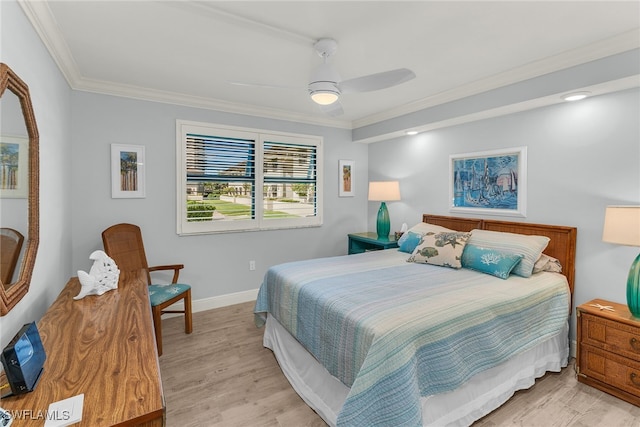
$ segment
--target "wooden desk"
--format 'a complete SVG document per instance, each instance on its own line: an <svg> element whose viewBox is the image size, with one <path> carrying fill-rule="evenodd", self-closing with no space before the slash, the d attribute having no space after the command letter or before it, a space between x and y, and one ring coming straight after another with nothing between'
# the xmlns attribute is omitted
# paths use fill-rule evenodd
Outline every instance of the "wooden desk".
<svg viewBox="0 0 640 427"><path fill-rule="evenodd" d="M3 399L0 404L4 409L25 414L24 419L14 418L14 427L43 426L48 406L54 402L84 393L84 403L82 421L74 425L91 427L108 426L163 426L165 422L165 406L145 273L141 271L132 273L121 272L118 289L110 291L100 296L89 296L77 301L72 299L80 291L80 284L77 278L72 278L43 317L37 324L47 356L42 377L33 392Z"/></svg>

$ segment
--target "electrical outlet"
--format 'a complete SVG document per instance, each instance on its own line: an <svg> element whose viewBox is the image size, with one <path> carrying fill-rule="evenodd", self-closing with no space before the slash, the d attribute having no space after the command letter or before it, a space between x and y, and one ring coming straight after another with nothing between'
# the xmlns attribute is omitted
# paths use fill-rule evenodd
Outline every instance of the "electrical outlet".
<svg viewBox="0 0 640 427"><path fill-rule="evenodd" d="M254 271L255 269L255 260L250 260L249 263L249 269L250 271Z"/></svg>

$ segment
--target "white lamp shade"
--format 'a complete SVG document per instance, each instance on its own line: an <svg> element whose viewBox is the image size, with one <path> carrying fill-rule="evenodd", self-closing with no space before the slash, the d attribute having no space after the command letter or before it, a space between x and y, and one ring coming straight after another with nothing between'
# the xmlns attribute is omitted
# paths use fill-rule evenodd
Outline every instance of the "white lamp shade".
<svg viewBox="0 0 640 427"><path fill-rule="evenodd" d="M631 246L640 246L640 206L607 206L605 213L605 217L602 240L606 242Z"/></svg>
<svg viewBox="0 0 640 427"><path fill-rule="evenodd" d="M369 186L368 201L396 201L400 200L399 181L379 181L377 182L370 182Z"/></svg>

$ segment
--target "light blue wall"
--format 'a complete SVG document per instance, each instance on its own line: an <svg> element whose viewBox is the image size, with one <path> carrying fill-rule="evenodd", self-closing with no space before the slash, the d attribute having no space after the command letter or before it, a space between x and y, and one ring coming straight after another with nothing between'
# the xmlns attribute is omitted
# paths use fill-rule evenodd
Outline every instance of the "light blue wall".
<svg viewBox="0 0 640 427"><path fill-rule="evenodd" d="M148 261L153 264L185 263L180 279L193 287L193 299L197 300L258 289L267 267L288 261L343 254L347 252L347 233L366 230L367 195L365 190L356 191L355 198L338 198L338 165L340 158L356 161L355 185L359 190L367 187L367 145L351 143L351 131L178 106L74 91L72 99L73 130L71 159L72 163L73 220L72 227L73 236L72 261L73 271L90 269L89 253L102 247L100 231L120 221L136 223L142 227ZM324 162L324 223L322 227L299 229L185 236L176 235L176 119L180 119L323 136ZM146 166L146 199L112 199L110 183L110 147L112 143L144 145ZM249 271L249 260L256 260L256 271Z"/></svg>
<svg viewBox="0 0 640 427"><path fill-rule="evenodd" d="M0 1L0 17L1 39L0 60L12 68L29 87L40 138L40 243L29 293L15 307L9 314L0 318L0 345L4 346L24 323L38 320L57 296L70 277L72 237L71 224L71 174L70 89L57 67L18 4L13 1Z"/></svg>
<svg viewBox="0 0 640 427"><path fill-rule="evenodd" d="M182 279L194 285L194 299L203 299L256 289L267 267L283 261L346 253L346 233L375 228L376 203L366 201L367 180L400 178L403 201L389 204L393 229L399 229L401 222L417 223L422 213L448 214L448 156L452 154L528 145L528 214L524 221L578 226L578 248L575 303L579 304L597 296L623 302L626 273L638 250L601 243L602 221L606 204L640 204L640 110L640 93L637 89L448 128L404 138L367 145L352 143L354 136L349 131L129 99L71 91L37 35L15 1L1 1L0 6L1 41L0 60L10 65L30 86L40 134L41 152L40 209L41 213L40 244L31 290L12 312L0 319L0 346L7 342L22 323L39 319L71 275L90 268L89 253L101 247L100 230L119 221L137 222L143 226L148 256L153 264L180 262L187 264ZM175 234L175 119L182 119L322 135L325 143L325 194L324 225L320 228L180 237ZM136 144L146 146L147 194L146 199L110 199L110 143ZM356 197L338 198L338 160L356 160ZM376 133L395 129L393 123L384 123ZM248 271L248 260L256 260L256 271Z"/></svg>
<svg viewBox="0 0 640 427"><path fill-rule="evenodd" d="M506 116L433 131L413 136L372 144L369 150L369 176L371 180L400 179L402 201L388 203L393 230L398 230L404 221L410 226L420 221L422 212L448 215L449 155L522 146L528 146L527 218L493 217L497 219L574 226L578 228L574 303L578 305L596 297L626 303L626 275L639 249L603 243L601 239L605 207L614 204L640 204L640 90L633 89L571 103L565 103ZM374 230L377 204L370 203L368 214L369 229Z"/></svg>
<svg viewBox="0 0 640 427"><path fill-rule="evenodd" d="M341 254L347 251L347 232L366 230L366 190L356 191L355 197L338 198L338 163L340 159L355 160L355 189L367 189L367 146L351 143L351 131L136 100L71 91L37 34L15 1L0 2L2 37L1 60L11 66L30 86L40 137L40 245L30 292L10 313L0 319L0 345L5 344L22 324L39 319L53 301L70 277L92 266L88 256L93 250L101 248L100 231L110 225L124 220L142 225L149 259L155 264L181 262L187 265L180 279L193 284L195 300L257 289L267 267L284 261ZM179 237L175 233L175 119L183 119L324 136L324 223L322 227L303 229ZM143 199L111 199L110 194L110 143L146 145L147 176L147 197ZM256 271L249 271L249 260L256 260Z"/></svg>

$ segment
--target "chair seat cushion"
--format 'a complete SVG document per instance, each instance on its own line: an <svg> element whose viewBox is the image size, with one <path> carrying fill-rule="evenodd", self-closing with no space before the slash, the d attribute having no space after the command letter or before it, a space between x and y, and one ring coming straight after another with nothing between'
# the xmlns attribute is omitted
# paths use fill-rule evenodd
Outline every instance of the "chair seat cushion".
<svg viewBox="0 0 640 427"><path fill-rule="evenodd" d="M149 285L148 289L151 303L152 306L156 306L165 302L186 291L190 289L190 285L177 283L178 284L156 285Z"/></svg>

